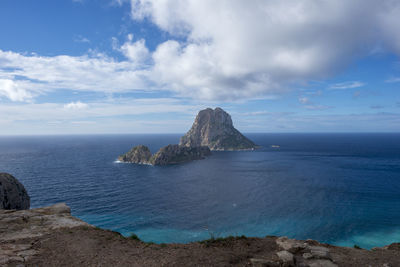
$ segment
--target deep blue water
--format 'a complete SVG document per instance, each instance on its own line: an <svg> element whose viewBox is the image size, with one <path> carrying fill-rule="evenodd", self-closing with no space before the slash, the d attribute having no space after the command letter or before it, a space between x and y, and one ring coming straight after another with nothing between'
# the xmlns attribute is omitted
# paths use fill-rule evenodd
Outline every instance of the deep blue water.
<svg viewBox="0 0 400 267"><path fill-rule="evenodd" d="M309 238L333 244L369 248L400 241L400 134L249 134L247 135L263 148L255 151L231 152L215 152L209 158L180 165L158 167L143 165L115 163L117 156L127 151L134 145L145 144L154 152L166 144L178 142L180 135L113 135L73 136L0 137L0 171L12 173L25 185L31 197L32 208L63 202L71 206L73 215L97 226L118 231L125 235L136 233L142 240L157 242L186 242L229 235L263 236L268 235L286 235L294 238L305 239ZM276 149L270 145L280 145Z"/></svg>

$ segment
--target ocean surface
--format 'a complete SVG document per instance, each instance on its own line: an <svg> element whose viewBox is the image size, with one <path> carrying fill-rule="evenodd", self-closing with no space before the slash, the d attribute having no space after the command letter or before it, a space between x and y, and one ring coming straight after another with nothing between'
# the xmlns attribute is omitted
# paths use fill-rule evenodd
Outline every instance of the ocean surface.
<svg viewBox="0 0 400 267"><path fill-rule="evenodd" d="M188 242L231 235L244 235L248 236L285 235L293 238L304 239L309 238L338 245L349 246L356 244L364 248L370 248L400 241L400 134L246 134L263 148L253 151L229 152L215 152L206 159L179 165L163 166L153 166L118 163L116 158L136 144L148 145L153 152L165 145L178 142L180 134L172 135L102 135L66 136L0 137L0 172L10 172L23 183L30 194L32 209L65 201L72 209L72 214L96 226L117 231L125 235L136 233L142 240L159 243Z"/></svg>

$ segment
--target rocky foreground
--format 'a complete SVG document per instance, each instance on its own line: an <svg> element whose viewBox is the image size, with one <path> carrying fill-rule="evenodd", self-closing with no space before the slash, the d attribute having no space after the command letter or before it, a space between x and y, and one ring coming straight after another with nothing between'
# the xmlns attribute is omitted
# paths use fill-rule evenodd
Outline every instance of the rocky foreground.
<svg viewBox="0 0 400 267"><path fill-rule="evenodd" d="M400 266L400 244L395 244L382 248L377 248L370 251L361 249L338 247L319 243L312 240L301 241L282 237L249 238L243 237L234 237L215 239L187 244L154 244L142 242L136 238L126 238L115 232L99 229L71 216L69 207L64 204L58 204L50 207L28 210L0 210L0 266L172 266L375 266Z"/></svg>

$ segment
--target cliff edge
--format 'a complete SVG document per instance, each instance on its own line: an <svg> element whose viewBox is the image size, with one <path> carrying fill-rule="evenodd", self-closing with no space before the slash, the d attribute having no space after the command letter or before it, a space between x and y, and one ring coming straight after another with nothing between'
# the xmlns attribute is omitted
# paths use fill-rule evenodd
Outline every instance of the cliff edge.
<svg viewBox="0 0 400 267"><path fill-rule="evenodd" d="M368 250L327 245L313 240L307 240L303 241L281 237L268 236L264 238L232 237L211 239L187 244L156 244L143 242L135 236L125 237L115 232L100 229L71 216L69 207L64 204L58 204L50 207L27 210L0 210L0 266L149 266L296 266L311 267L322 266L326 267L345 266L400 266L400 243L395 243L385 247Z"/></svg>

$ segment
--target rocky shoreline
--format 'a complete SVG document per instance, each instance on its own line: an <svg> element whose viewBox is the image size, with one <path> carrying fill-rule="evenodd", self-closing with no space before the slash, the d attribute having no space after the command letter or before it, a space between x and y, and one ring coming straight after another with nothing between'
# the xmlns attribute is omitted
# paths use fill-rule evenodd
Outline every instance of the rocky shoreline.
<svg viewBox="0 0 400 267"><path fill-rule="evenodd" d="M395 243L385 247L368 250L354 248L340 247L320 243L314 240L307 240L303 241L281 237L268 236L264 238L232 237L212 239L186 244L156 244L143 242L134 236L130 238L124 237L118 233L97 228L70 215L70 207L62 203L48 207L28 210L0 210L0 266L159 266L163 265L168 266L308 266L312 267L321 266L327 267L332 266L400 266L400 243Z"/></svg>

